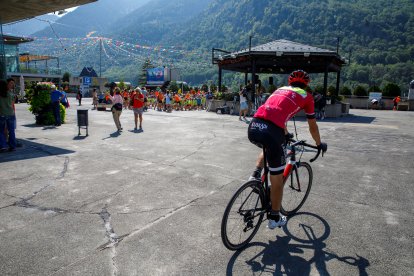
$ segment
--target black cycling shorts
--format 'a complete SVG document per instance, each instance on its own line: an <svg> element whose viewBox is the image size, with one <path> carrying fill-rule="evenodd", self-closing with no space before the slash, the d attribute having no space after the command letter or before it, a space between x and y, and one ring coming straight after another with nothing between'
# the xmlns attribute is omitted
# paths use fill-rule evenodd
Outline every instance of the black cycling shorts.
<svg viewBox="0 0 414 276"><path fill-rule="evenodd" d="M285 136L284 129L281 128L268 121L261 119L257 118L253 118L248 128L248 137L251 142L261 148L266 147L266 158L268 163L269 169L271 175L278 175L283 173L286 164L285 143Z"/></svg>

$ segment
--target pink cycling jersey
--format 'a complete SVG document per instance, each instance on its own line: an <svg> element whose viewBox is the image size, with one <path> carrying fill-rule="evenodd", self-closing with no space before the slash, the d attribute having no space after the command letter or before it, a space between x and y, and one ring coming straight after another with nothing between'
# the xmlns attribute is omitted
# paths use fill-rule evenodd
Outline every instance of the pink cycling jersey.
<svg viewBox="0 0 414 276"><path fill-rule="evenodd" d="M285 86L277 89L257 111L254 116L254 118L260 118L269 121L282 128L285 128L287 121L293 117L297 113L304 108L307 118L315 118L314 106L314 102L313 98L311 94L302 89L297 87Z"/></svg>

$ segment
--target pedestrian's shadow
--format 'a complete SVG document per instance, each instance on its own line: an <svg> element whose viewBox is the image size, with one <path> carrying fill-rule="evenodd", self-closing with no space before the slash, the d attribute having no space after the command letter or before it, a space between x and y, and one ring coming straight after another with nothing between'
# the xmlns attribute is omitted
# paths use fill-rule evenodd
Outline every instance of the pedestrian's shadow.
<svg viewBox="0 0 414 276"><path fill-rule="evenodd" d="M86 136L80 136L78 135L74 137L73 140L83 140L87 138L89 136L84 135Z"/></svg>
<svg viewBox="0 0 414 276"><path fill-rule="evenodd" d="M309 275L313 264L320 275L330 275L334 273L333 271L329 272L327 268L326 263L333 259L347 265L357 267L360 275L368 275L366 269L370 264L367 259L356 254L356 257L350 256L346 256L342 257L330 250L325 249L326 245L323 241L329 237L330 233L330 228L327 222L322 218L317 215L309 213L298 213L295 217L295 221L291 218L283 229L287 236L276 236L276 240L270 240L268 244L259 242L252 243L243 250L237 252L233 255L228 264L226 274L229 275L234 275L251 270L253 274L270 273L274 275ZM308 251L313 251L313 256L308 260L301 256Z"/></svg>
<svg viewBox="0 0 414 276"><path fill-rule="evenodd" d="M121 134L120 132L116 131L112 133L107 137L106 137L101 140L104 140L112 138L116 138L120 136Z"/></svg>
<svg viewBox="0 0 414 276"><path fill-rule="evenodd" d="M136 130L129 130L129 132L134 133L142 133L145 131L142 129L138 129Z"/></svg>

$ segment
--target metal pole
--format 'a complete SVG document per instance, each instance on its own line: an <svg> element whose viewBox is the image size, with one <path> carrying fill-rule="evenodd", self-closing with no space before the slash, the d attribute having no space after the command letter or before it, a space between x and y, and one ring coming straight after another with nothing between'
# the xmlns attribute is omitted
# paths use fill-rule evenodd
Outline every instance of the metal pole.
<svg viewBox="0 0 414 276"><path fill-rule="evenodd" d="M323 93L325 97L327 95L327 91L328 75L328 65L325 66L324 79L324 88Z"/></svg>
<svg viewBox="0 0 414 276"><path fill-rule="evenodd" d="M7 72L5 60L5 56L4 41L2 26L2 21L0 17L0 79L6 79L7 77Z"/></svg>
<svg viewBox="0 0 414 276"><path fill-rule="evenodd" d="M100 72L99 76L101 79L101 69L102 55L102 39L100 39L100 66L99 64L100 68Z"/></svg>
<svg viewBox="0 0 414 276"><path fill-rule="evenodd" d="M339 54L339 47L340 39L338 35L337 40L337 52L336 50L337 54Z"/></svg>
<svg viewBox="0 0 414 276"><path fill-rule="evenodd" d="M254 58L252 61L252 86L253 91L252 94L252 98L253 108L255 112L257 109L255 98L256 98L256 76L255 78L256 72L256 61Z"/></svg>
<svg viewBox="0 0 414 276"><path fill-rule="evenodd" d="M217 91L219 92L221 91L222 79L222 69L223 68L219 67L219 74L218 87Z"/></svg>

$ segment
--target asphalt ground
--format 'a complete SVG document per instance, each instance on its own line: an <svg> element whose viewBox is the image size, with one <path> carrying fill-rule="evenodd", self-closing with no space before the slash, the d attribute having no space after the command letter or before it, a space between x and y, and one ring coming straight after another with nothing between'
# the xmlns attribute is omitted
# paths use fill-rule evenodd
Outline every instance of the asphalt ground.
<svg viewBox="0 0 414 276"><path fill-rule="evenodd" d="M414 275L413 212L414 112L351 110L351 116L320 121L319 125L322 138L329 146L328 153L313 164L314 181L310 196L298 214L290 219L286 227L269 231L264 222L249 247L240 252L229 251L223 246L220 235L220 225L224 210L231 196L250 174L260 149L247 140L247 123L238 121L238 116L221 115L199 111L165 113L151 110L144 114L143 132L133 132L133 111L125 110L120 118L125 131L118 135L110 112L89 110L89 136L79 135L76 123L76 105L68 109L67 123L57 128L36 126L26 104L17 104L17 136L24 145L15 152L0 154L0 275ZM305 120L297 119L299 138L311 141ZM84 99L82 108L91 108L90 99ZM308 160L314 154L305 152L302 160Z"/></svg>

